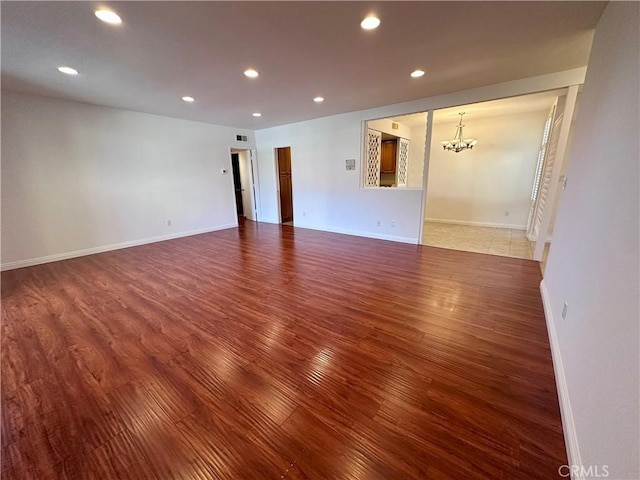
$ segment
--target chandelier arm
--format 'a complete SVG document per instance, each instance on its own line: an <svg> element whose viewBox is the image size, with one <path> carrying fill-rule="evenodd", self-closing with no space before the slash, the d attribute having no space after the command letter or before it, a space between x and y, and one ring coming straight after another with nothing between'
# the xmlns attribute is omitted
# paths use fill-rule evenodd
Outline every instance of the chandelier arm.
<svg viewBox="0 0 640 480"><path fill-rule="evenodd" d="M453 139L441 142L444 150L452 151L458 153L466 149L472 149L475 144L476 140L468 138L469 142L465 141L463 131L464 126L462 122L463 116L466 112L459 112L460 118L458 125L456 127L456 132Z"/></svg>

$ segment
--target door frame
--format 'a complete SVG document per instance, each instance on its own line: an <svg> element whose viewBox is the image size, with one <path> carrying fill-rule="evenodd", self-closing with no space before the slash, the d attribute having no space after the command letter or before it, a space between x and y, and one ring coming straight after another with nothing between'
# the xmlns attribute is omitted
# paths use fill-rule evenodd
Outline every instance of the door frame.
<svg viewBox="0 0 640 480"><path fill-rule="evenodd" d="M257 174L257 160L256 149L231 147L230 145L228 148L228 159L230 171L232 174L233 165L232 166L231 154L234 153L248 152L250 172L251 185L253 196L253 205L251 205L255 220L257 223L259 221L258 208L259 178ZM231 185L234 202L235 204L235 188L232 175L231 176ZM243 185L243 189L248 187ZM245 212L245 218L246 216L246 210Z"/></svg>
<svg viewBox="0 0 640 480"><path fill-rule="evenodd" d="M244 186L242 182L242 179L240 167L240 152L232 151L230 155L231 157L231 173L233 181L234 191L234 195L236 207L236 214L239 218L242 217L246 217L245 211L244 198L243 199ZM237 172L234 163L234 154L237 158ZM237 176L238 183L236 186L236 174ZM238 192L238 186L240 190Z"/></svg>

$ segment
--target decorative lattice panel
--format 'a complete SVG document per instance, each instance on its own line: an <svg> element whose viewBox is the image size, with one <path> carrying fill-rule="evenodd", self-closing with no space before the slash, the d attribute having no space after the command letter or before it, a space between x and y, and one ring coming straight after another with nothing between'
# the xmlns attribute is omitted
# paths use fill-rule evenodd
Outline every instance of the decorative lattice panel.
<svg viewBox="0 0 640 480"><path fill-rule="evenodd" d="M381 132L367 128L367 138L365 148L365 156L364 187L375 187L380 185L380 170L381 148Z"/></svg>
<svg viewBox="0 0 640 480"><path fill-rule="evenodd" d="M406 186L407 182L408 150L409 152L409 140L402 138L400 138L398 142L398 147L397 172L396 180L397 186Z"/></svg>

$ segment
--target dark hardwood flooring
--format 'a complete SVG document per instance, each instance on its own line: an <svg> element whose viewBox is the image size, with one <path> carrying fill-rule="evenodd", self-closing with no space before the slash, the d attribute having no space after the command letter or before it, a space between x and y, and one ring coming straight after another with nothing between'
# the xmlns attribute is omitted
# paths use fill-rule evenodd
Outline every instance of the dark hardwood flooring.
<svg viewBox="0 0 640 480"><path fill-rule="evenodd" d="M428 479L558 479L557 467L567 463L549 346L538 285L541 278L537 262L374 240L247 221L238 228L2 273L2 479L8 479Z"/></svg>

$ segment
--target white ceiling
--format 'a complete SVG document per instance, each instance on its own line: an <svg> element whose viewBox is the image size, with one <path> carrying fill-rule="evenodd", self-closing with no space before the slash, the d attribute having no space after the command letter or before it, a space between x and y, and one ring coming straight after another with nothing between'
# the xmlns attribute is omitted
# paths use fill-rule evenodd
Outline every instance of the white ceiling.
<svg viewBox="0 0 640 480"><path fill-rule="evenodd" d="M112 26L99 22L92 13L100 4L96 2L2 2L2 89L62 98L216 124L257 129L399 102L584 66L587 62L594 27L604 8L605 2L339 2L114 2L109 4L123 19L123 25ZM376 31L363 31L358 24L369 12L375 12L383 21ZM81 71L77 77L62 75L55 69L63 64ZM251 81L241 73L249 67L259 70L260 78ZM420 79L409 78L409 73L419 67L428 73ZM195 96L196 102L188 105L179 99L184 95ZM316 94L327 98L321 105L311 101ZM264 114L259 119L250 116L255 110Z"/></svg>
<svg viewBox="0 0 640 480"><path fill-rule="evenodd" d="M566 95L566 88L550 91L471 104L436 110L434 114L434 124L455 123L459 122L459 113L465 112L465 121L471 118L476 119L492 117L504 115L543 111L548 111L558 96ZM402 116L392 117L393 120L411 128L422 126L426 126L426 113L422 112Z"/></svg>
<svg viewBox="0 0 640 480"><path fill-rule="evenodd" d="M439 123L459 122L459 113L465 112L464 120L478 119L503 115L542 111L548 111L551 107L558 96L566 95L566 89L558 90L496 100L460 106L437 110L434 113L434 124Z"/></svg>

